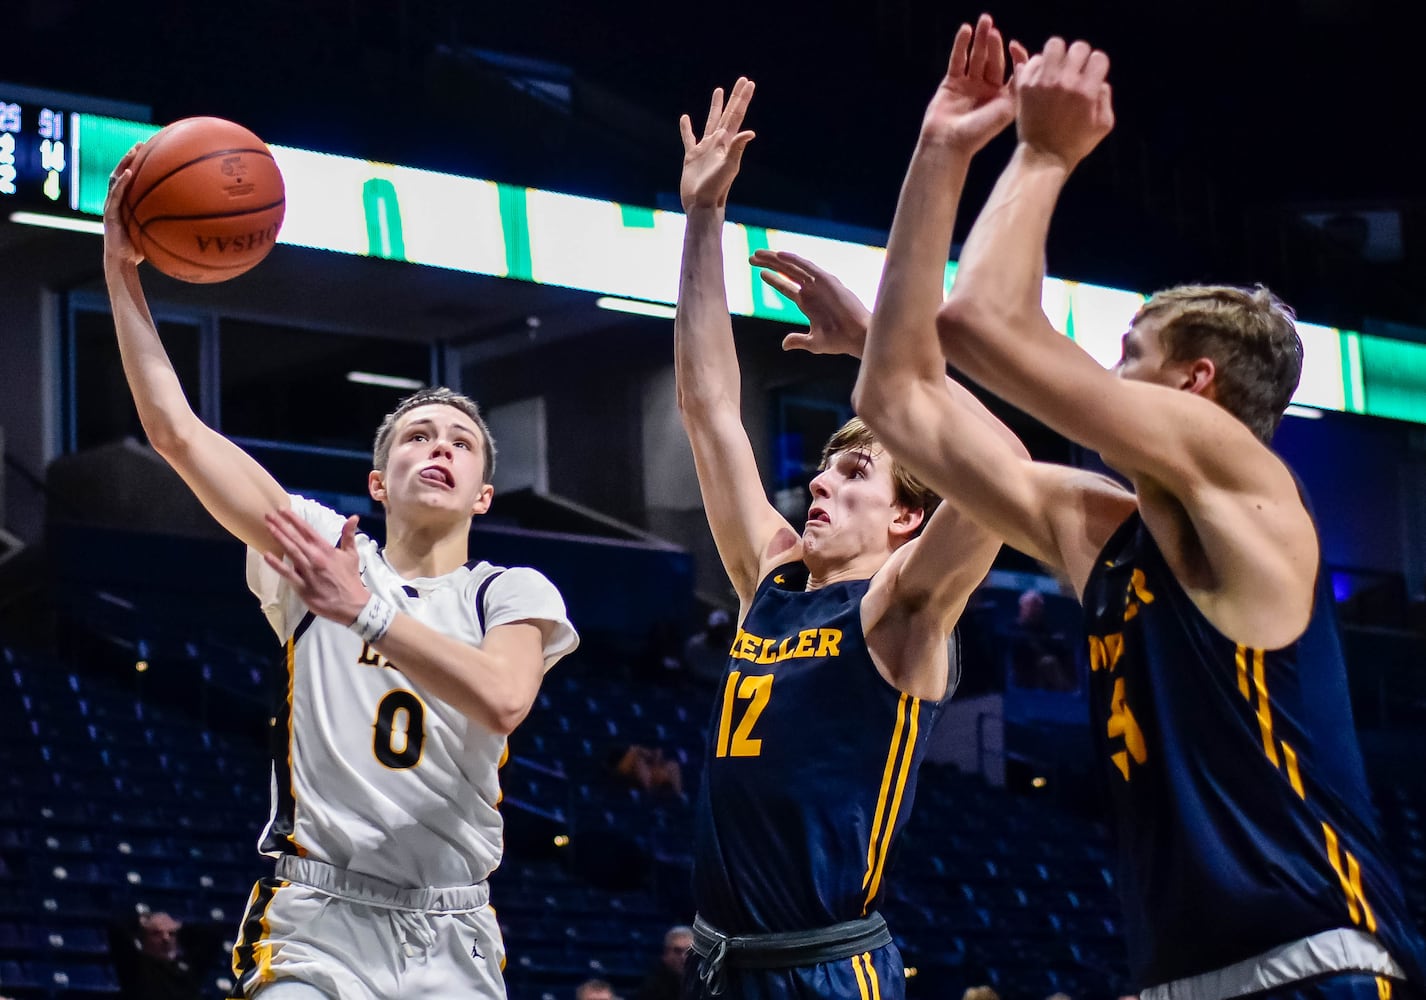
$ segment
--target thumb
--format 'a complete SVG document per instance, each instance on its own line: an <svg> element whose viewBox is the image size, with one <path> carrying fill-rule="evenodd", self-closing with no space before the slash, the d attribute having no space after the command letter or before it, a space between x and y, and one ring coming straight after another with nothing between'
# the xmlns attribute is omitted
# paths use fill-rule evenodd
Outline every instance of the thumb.
<svg viewBox="0 0 1426 1000"><path fill-rule="evenodd" d="M1099 116L1102 123L1112 130L1115 120L1112 102L1112 89L1110 84L1106 83L1101 86L1099 97Z"/></svg>
<svg viewBox="0 0 1426 1000"><path fill-rule="evenodd" d="M355 537L359 519L357 515L351 515L346 520L343 526L338 546L341 551L355 551Z"/></svg>
<svg viewBox="0 0 1426 1000"><path fill-rule="evenodd" d="M814 339L810 333L804 332L791 332L785 336L782 342L783 351L802 350L813 352Z"/></svg>

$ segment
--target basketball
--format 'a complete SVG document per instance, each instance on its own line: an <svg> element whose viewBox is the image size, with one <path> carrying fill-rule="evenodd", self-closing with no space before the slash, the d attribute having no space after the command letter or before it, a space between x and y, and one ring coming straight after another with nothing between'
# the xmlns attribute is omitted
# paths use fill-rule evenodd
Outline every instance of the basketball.
<svg viewBox="0 0 1426 1000"><path fill-rule="evenodd" d="M249 271L271 251L285 215L284 180L267 146L251 131L235 123L215 117L193 117L167 125L141 146L132 164L132 178L121 207L121 217L137 250L163 274L192 283L218 283Z"/></svg>

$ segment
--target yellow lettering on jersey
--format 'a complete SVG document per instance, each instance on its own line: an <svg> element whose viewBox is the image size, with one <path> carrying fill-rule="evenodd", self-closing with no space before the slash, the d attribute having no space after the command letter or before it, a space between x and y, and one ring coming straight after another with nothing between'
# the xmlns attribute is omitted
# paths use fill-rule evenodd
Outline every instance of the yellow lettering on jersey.
<svg viewBox="0 0 1426 1000"><path fill-rule="evenodd" d="M1110 715L1107 726L1107 734L1110 738L1123 737L1126 750L1111 755L1126 781L1130 779L1129 766L1130 757L1135 763L1143 764L1147 758L1147 748L1142 732L1126 700L1124 678L1119 678L1115 682L1111 700Z"/></svg>
<svg viewBox="0 0 1426 1000"><path fill-rule="evenodd" d="M738 690L739 699L752 701L733 735L729 756L738 757L755 757L760 755L763 740L751 738L752 729L769 702L774 679L774 675L756 675L743 678Z"/></svg>
<svg viewBox="0 0 1426 1000"><path fill-rule="evenodd" d="M1145 575L1141 569L1134 569L1126 591L1126 605L1124 615L1124 621L1129 621L1137 615L1140 604L1148 604L1153 603L1155 597L1148 589Z"/></svg>
<svg viewBox="0 0 1426 1000"><path fill-rule="evenodd" d="M715 757L755 757L760 755L762 741L751 737L753 727L769 703L774 675L758 675L742 676L739 671L731 671L727 679L721 709ZM736 701L750 701L735 731L732 726Z"/></svg>
<svg viewBox="0 0 1426 1000"><path fill-rule="evenodd" d="M739 671L730 671L726 684L720 717L719 733L716 756L721 757L727 756L731 722L738 681L741 675Z"/></svg>
<svg viewBox="0 0 1426 1000"><path fill-rule="evenodd" d="M1106 669L1113 671L1124 652L1124 638L1123 633L1114 633L1101 637L1090 635L1088 638L1092 671Z"/></svg>
<svg viewBox="0 0 1426 1000"><path fill-rule="evenodd" d="M841 629L811 628L787 636L764 638L739 629L729 653L731 658L762 664L772 664L791 659L831 656L838 656L842 633Z"/></svg>
<svg viewBox="0 0 1426 1000"><path fill-rule="evenodd" d="M798 633L798 644L790 656L797 657L809 657L813 655L818 629L806 629Z"/></svg>

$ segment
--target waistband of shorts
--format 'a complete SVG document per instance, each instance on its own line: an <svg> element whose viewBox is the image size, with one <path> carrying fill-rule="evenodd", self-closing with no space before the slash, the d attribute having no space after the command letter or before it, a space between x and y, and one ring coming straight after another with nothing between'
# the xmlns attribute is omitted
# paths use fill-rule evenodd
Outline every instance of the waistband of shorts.
<svg viewBox="0 0 1426 1000"><path fill-rule="evenodd" d="M1377 938L1359 929L1337 928L1297 940L1227 967L1145 989L1140 994L1141 1000L1225 1000L1286 986L1305 979L1338 973L1360 973L1406 980L1405 973Z"/></svg>
<svg viewBox="0 0 1426 1000"><path fill-rule="evenodd" d="M477 910L487 905L489 900L489 882L449 887L401 887L379 878L345 869L312 858L284 855L278 858L275 873L277 878L307 887L332 897L382 908L433 913L459 913Z"/></svg>
<svg viewBox="0 0 1426 1000"><path fill-rule="evenodd" d="M783 968L814 965L843 959L881 948L892 941L890 931L879 913L874 912L867 917L804 931L731 936L710 925L700 916L695 916L693 927L693 949L702 958L716 956L722 964L739 968Z"/></svg>

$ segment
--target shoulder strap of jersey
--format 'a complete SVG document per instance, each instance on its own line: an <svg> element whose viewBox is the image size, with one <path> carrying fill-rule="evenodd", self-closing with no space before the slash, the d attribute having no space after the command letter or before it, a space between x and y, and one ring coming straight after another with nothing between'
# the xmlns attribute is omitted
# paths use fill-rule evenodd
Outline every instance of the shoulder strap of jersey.
<svg viewBox="0 0 1426 1000"><path fill-rule="evenodd" d="M486 616L484 602L486 594L490 586L499 576L503 574L504 570L500 570L486 577L478 587L475 600L477 617L482 637L486 630Z"/></svg>

